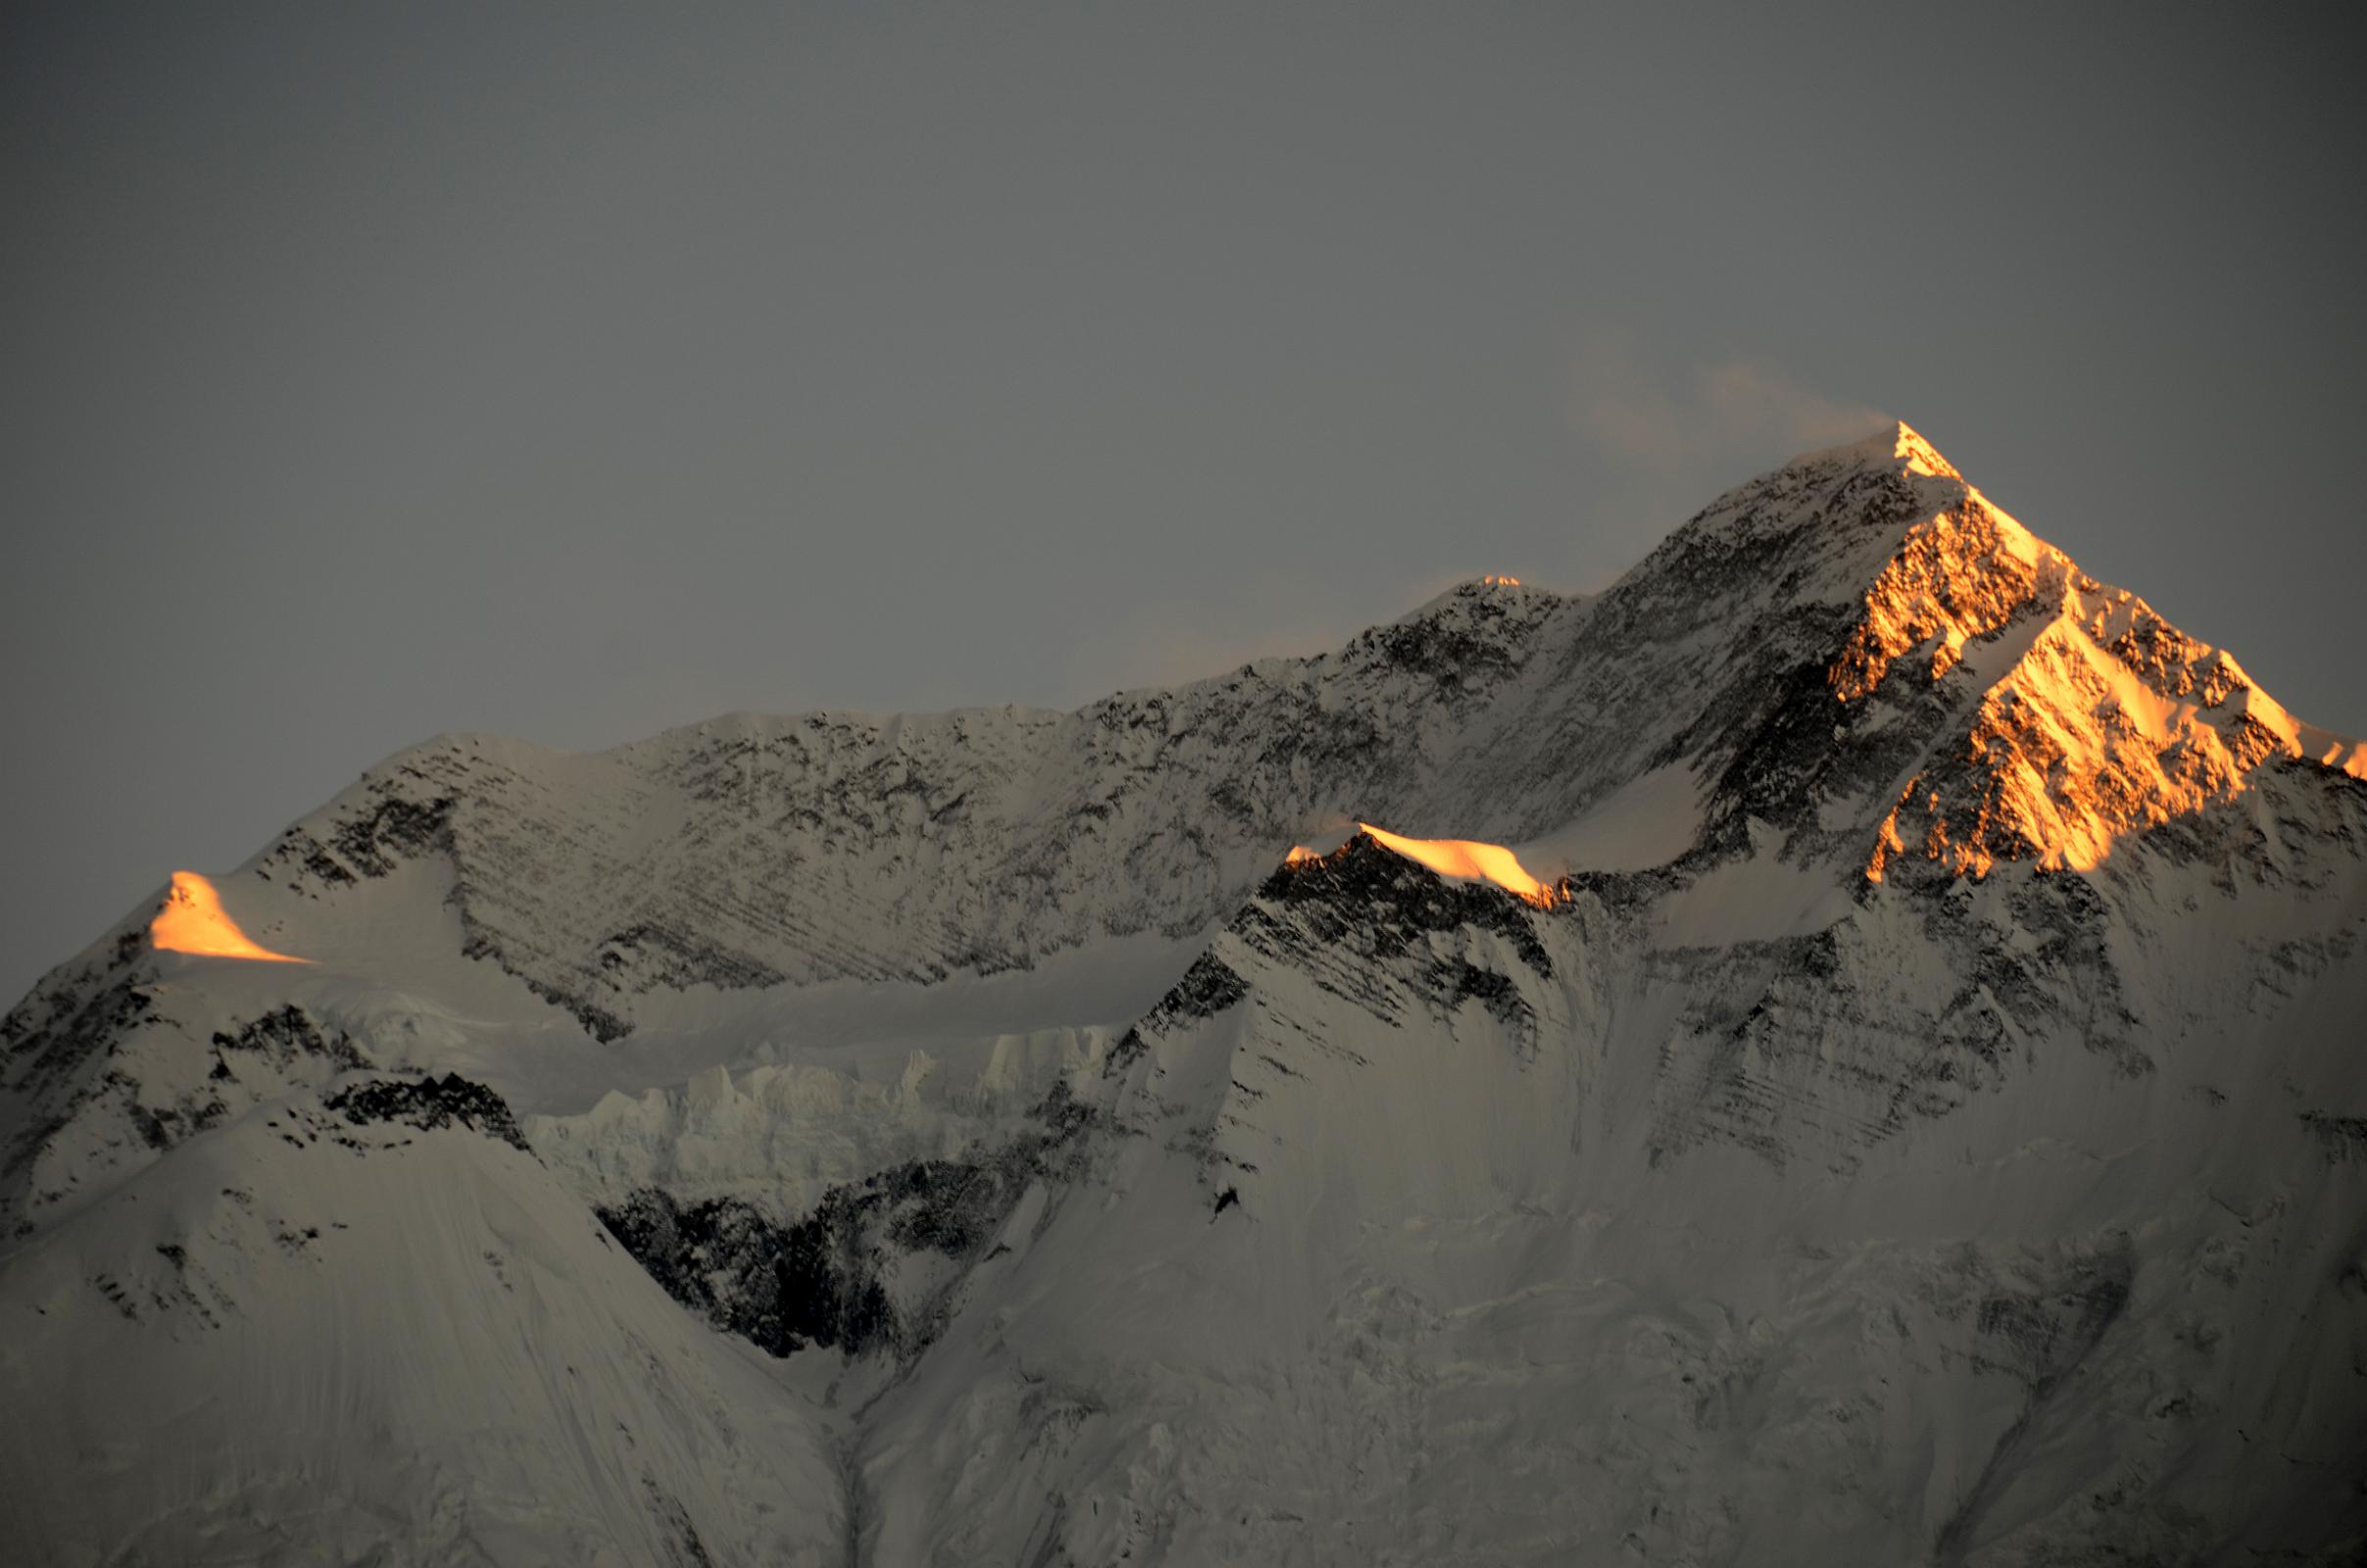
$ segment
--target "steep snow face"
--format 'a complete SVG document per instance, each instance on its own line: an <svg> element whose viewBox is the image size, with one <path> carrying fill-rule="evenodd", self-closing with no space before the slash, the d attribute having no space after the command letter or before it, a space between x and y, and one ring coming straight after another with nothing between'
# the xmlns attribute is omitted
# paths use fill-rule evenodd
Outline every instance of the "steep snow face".
<svg viewBox="0 0 2367 1568"><path fill-rule="evenodd" d="M41 1562L213 1560L265 1563L842 1563L843 1492L828 1420L809 1399L778 1384L758 1353L688 1319L524 1148L498 1098L461 1081L362 1077L329 1092L299 1091L188 1141L173 1156L11 1255L0 1275L0 1393L13 1418L0 1426L0 1483L17 1549Z"/></svg>
<svg viewBox="0 0 2367 1568"><path fill-rule="evenodd" d="M1877 881L1901 855L1936 862L1948 873L1985 874L2000 858L2091 869L2130 835L2234 797L2250 771L2271 758L2310 758L2359 775L2353 752L2298 723L2247 678L2231 656L2184 636L2134 596L2099 584L1970 491L1963 503L1915 527L1865 594L1865 612L1831 672L1831 686L1846 706L1870 699L1893 677L1911 690L1922 672L1937 686L1971 656L1980 696L1961 747L1939 752L1907 781L1883 824L1866 875Z"/></svg>
<svg viewBox="0 0 2367 1568"><path fill-rule="evenodd" d="M1480 1562L2113 1562L2309 1553L2367 1524L2348 1479L2367 1422L2355 1361L2367 1332L2357 1241L2367 1210L2354 1057L2362 1006L2362 792L2348 788L2312 859L2333 877L2299 900L2266 867L2219 890L2193 862L2145 843L2095 883L2018 867L1957 898L1878 892L1815 936L1715 949L1661 950L1632 888L1576 886L1543 908L1480 882L1449 882L1368 839L1281 869L1089 1085L1088 1176L1047 1185L968 1276L962 1311L864 1422L865 1561ZM2212 1007L2181 972L2195 943L2227 945L2215 970L2248 1004Z"/></svg>
<svg viewBox="0 0 2367 1568"><path fill-rule="evenodd" d="M1893 437L1811 455L1720 498L1601 600L1560 661L1532 661L1531 720L1512 731L1541 737L1498 771L1543 767L1577 786L1524 826L1541 836L1606 804L1650 768L1683 764L1701 784L1706 843L1740 851L1751 820L1775 825L1796 841L1786 858L1853 851L1870 879L1894 873L1902 854L1949 875L1980 875L2001 859L2092 867L2119 839L2232 798L2254 768L2272 759L2305 759L2357 773L2355 745L2292 719L2224 654L2184 636L2134 596L2099 584L1991 503L1903 424ZM1498 776L1492 790L1518 792L1514 778Z"/></svg>
<svg viewBox="0 0 2367 1568"><path fill-rule="evenodd" d="M1475 580L1331 654L1059 712L730 717L590 758L468 736L404 752L211 888L210 944L156 940L163 893L44 981L0 1026L0 1376L21 1425L73 1443L0 1446L0 1494L62 1561L192 1555L653 1561L2099 1561L2317 1550L2367 1533L2343 1461L2367 1441L2359 1384L2367 1121L2354 1055L2367 1002L2367 753L2287 714L2227 657L2077 571L1903 427L1794 463L1723 496L1600 597Z"/></svg>

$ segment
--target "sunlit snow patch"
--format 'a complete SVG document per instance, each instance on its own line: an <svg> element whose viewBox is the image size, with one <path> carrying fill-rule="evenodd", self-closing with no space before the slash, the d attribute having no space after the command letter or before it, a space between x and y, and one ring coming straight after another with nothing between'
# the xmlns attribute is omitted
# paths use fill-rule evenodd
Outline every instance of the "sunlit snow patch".
<svg viewBox="0 0 2367 1568"><path fill-rule="evenodd" d="M1449 878L1489 881L1532 903L1549 906L1555 898L1553 889L1528 873L1511 850L1500 845L1469 841L1409 839L1360 821L1359 828L1385 847Z"/></svg>
<svg viewBox="0 0 2367 1568"><path fill-rule="evenodd" d="M150 941L157 950L273 962L308 963L312 960L272 952L252 941L224 911L211 880L195 872L182 870L173 872L171 890L149 928Z"/></svg>

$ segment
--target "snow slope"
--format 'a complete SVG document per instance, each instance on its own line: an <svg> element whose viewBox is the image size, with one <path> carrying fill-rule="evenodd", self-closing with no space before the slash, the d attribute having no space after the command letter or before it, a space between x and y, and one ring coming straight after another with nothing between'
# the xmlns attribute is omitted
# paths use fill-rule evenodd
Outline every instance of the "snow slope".
<svg viewBox="0 0 2367 1568"><path fill-rule="evenodd" d="M162 894L47 979L0 1026L0 1379L25 1433L0 1446L0 1500L59 1559L1175 1562L2336 1560L2367 1538L2355 1465L2367 1429L2367 1079L2355 1062L2367 1002L2367 751L2287 714L2236 662L2077 570L1903 427L1796 462L1726 494L1599 597L1479 579L1333 653L1060 712L730 716L593 757L460 736L402 752L225 878L175 884L180 919L214 898L231 938L153 940Z"/></svg>
<svg viewBox="0 0 2367 1568"><path fill-rule="evenodd" d="M2358 882L2271 944L2252 885L2211 915L2260 993L2231 1027L2197 1032L2151 905L2179 865L2116 868L2107 927L2128 946L2029 962L2030 913L1993 884L1954 918L1880 896L1816 935L1718 949L1654 949L1652 922L1584 888L1551 908L1438 879L1365 841L1280 873L1214 943L1221 1005L1165 1008L1095 1084L1106 1120L1087 1179L1053 1190L1010 1255L979 1267L962 1315L865 1422L866 1549L880 1562L1002 1560L1051 1541L1072 1561L1995 1562L2244 1560L2357 1539L2356 1456L2367 1449L2362 1155L2355 1054L2367 988L2354 961L2308 986L2283 972L2295 946L2357 937ZM2133 1012L2086 1039L2096 993L2117 977Z"/></svg>
<svg viewBox="0 0 2367 1568"><path fill-rule="evenodd" d="M470 1099L458 1082L352 1076L330 1095L301 1091L202 1135L11 1256L0 1289L9 1330L0 1365L12 1418L0 1431L12 1537L39 1562L575 1563L840 1562L845 1511L831 1425L811 1399L777 1384L760 1355L690 1321L523 1147L498 1101L472 1124L439 1118L432 1106ZM371 1097L390 1082L415 1094Z"/></svg>

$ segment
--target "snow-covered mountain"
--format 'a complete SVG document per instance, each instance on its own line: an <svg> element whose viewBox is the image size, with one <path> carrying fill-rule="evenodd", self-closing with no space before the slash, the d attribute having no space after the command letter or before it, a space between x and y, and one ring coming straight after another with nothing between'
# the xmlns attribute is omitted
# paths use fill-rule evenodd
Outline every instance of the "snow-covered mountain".
<svg viewBox="0 0 2367 1568"><path fill-rule="evenodd" d="M461 736L402 752L225 878L183 877L38 986L0 1027L0 1501L41 1558L60 1561L1344 1563L2347 1561L2367 1546L2367 748L2296 720L2239 667L2031 535L1906 427L1796 462L1723 496L1599 597L1479 579L1327 655L1055 711L730 716L594 757Z"/></svg>

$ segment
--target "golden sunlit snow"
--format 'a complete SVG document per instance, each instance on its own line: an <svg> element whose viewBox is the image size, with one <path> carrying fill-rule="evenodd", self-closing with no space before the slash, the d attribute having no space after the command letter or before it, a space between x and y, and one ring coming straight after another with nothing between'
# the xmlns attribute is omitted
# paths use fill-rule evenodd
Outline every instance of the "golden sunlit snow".
<svg viewBox="0 0 2367 1568"><path fill-rule="evenodd" d="M1499 845L1463 840L1423 840L1406 838L1360 821L1359 828L1387 848L1446 876L1487 880L1540 906L1553 903L1553 889L1528 873L1510 850Z"/></svg>
<svg viewBox="0 0 2367 1568"><path fill-rule="evenodd" d="M272 952L252 941L222 909L219 896L211 881L198 873L184 870L173 872L171 891L149 929L150 939L157 950L271 962L306 963L310 960Z"/></svg>

